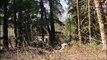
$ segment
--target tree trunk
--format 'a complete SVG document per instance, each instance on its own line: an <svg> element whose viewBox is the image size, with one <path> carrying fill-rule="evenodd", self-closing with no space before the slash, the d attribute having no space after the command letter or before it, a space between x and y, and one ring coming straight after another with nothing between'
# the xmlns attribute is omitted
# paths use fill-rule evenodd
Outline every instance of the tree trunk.
<svg viewBox="0 0 107 60"><path fill-rule="evenodd" d="M53 16L53 0L49 0L50 10L50 25L51 29L50 36L50 41L53 47L56 46L54 45L56 41L55 40L55 29Z"/></svg>
<svg viewBox="0 0 107 60"><path fill-rule="evenodd" d="M105 18L103 9L101 0L94 0L95 5L98 19L99 24L100 28L101 37L102 41L102 45L104 51L105 50L107 49L107 37L106 32L104 27L106 26L104 25L106 20Z"/></svg>
<svg viewBox="0 0 107 60"><path fill-rule="evenodd" d="M7 9L8 1L6 0L2 1L4 2L4 15L3 28L3 38L4 38L3 42L4 48L9 48L8 43L8 14L7 10L9 9Z"/></svg>
<svg viewBox="0 0 107 60"><path fill-rule="evenodd" d="M24 34L23 30L23 26L22 22L23 24L22 15L22 10L20 8L20 11L18 13L18 47L22 47L23 45L23 41L24 43L23 38L23 32Z"/></svg>
<svg viewBox="0 0 107 60"><path fill-rule="evenodd" d="M88 0L88 13L89 25L89 40L91 44L91 16L90 11L91 7L90 9L90 4L91 0Z"/></svg>
<svg viewBox="0 0 107 60"><path fill-rule="evenodd" d="M17 28L16 24L17 26L16 15L16 0L14 0L14 28L15 40L15 44L16 42L15 47L17 47L17 42L18 44L17 39Z"/></svg>
<svg viewBox="0 0 107 60"><path fill-rule="evenodd" d="M44 9L43 0L40 1L41 9L41 21L43 21L43 15ZM44 36L43 27L43 22L41 26L40 25L41 29L42 40L44 40Z"/></svg>
<svg viewBox="0 0 107 60"><path fill-rule="evenodd" d="M79 44L80 46L82 42L81 41L81 35L80 22L80 17L79 4L79 0L77 0L77 6L76 4L77 8L77 14L78 26L78 36L79 40Z"/></svg>

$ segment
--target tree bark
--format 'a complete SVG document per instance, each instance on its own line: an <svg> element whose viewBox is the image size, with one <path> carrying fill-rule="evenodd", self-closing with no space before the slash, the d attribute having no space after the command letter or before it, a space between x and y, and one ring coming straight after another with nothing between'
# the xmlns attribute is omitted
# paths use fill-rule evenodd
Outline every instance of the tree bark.
<svg viewBox="0 0 107 60"><path fill-rule="evenodd" d="M79 45L81 45L81 35L80 22L80 15L79 4L79 0L77 0L77 6L76 4L77 8L77 14L78 26L78 35L79 41Z"/></svg>
<svg viewBox="0 0 107 60"><path fill-rule="evenodd" d="M50 38L51 45L54 47L56 45L54 45L56 41L54 40L56 40L55 37L55 29L53 16L53 0L49 0L50 10L50 28L51 26Z"/></svg>
<svg viewBox="0 0 107 60"><path fill-rule="evenodd" d="M106 50L107 48L107 37L105 29L105 24L104 26L106 19L105 18L103 9L101 0L94 0L95 5L98 19L100 30L101 35L102 43L103 50Z"/></svg>
<svg viewBox="0 0 107 60"><path fill-rule="evenodd" d="M91 7L90 9L90 2L92 1L88 0L88 13L89 25L89 40L91 44L91 15L90 11Z"/></svg>
<svg viewBox="0 0 107 60"><path fill-rule="evenodd" d="M16 0L13 1L14 5L14 28L15 40L15 44L16 42L15 47L17 47L17 42L18 44L17 39L17 28L16 24L17 26L16 15Z"/></svg>
<svg viewBox="0 0 107 60"><path fill-rule="evenodd" d="M41 21L45 20L43 19L43 15L44 9L43 0L40 0L41 10ZM43 27L43 22L41 26L40 25L41 29L42 40L44 40L44 36Z"/></svg>
<svg viewBox="0 0 107 60"><path fill-rule="evenodd" d="M24 34L23 30L23 26L22 22L23 24L22 15L22 10L20 9L18 13L18 45L17 43L18 47L22 47L23 45L23 41L24 43L23 38L23 32Z"/></svg>

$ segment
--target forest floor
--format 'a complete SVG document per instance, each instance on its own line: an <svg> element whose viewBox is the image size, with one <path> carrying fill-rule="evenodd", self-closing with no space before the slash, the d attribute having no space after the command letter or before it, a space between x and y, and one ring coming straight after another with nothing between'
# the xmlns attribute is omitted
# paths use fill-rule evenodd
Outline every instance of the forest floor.
<svg viewBox="0 0 107 60"><path fill-rule="evenodd" d="M103 51L99 48L98 47L94 48L96 47L85 46L81 46L81 47L76 45L74 46L66 46L64 50L55 50L50 52L45 50L33 48L27 47L22 48L18 49L19 48L15 49L11 49L7 51L1 51L0 56L1 56L0 59L3 60L107 60L107 59L106 55L107 51Z"/></svg>

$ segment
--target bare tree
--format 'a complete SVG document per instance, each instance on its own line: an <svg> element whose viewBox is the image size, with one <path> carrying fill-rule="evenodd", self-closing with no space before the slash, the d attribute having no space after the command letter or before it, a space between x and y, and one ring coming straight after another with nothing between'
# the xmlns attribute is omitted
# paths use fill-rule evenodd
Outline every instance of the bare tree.
<svg viewBox="0 0 107 60"><path fill-rule="evenodd" d="M106 50L107 48L107 37L105 29L106 18L105 18L103 9L101 0L94 0L95 5L98 19L99 24L100 28L101 37L102 41L103 50Z"/></svg>

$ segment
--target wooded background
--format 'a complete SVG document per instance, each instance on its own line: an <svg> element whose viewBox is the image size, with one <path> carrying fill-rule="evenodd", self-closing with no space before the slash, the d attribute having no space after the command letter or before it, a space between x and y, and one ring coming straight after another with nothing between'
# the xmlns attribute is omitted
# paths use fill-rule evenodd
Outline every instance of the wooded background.
<svg viewBox="0 0 107 60"><path fill-rule="evenodd" d="M60 15L61 16L64 12L65 11L60 1L61 0L0 0L0 45L1 49L6 48L18 48L22 47L29 46L37 47L45 49L50 49L54 48L59 49L57 46L61 47L59 46L63 43L73 44L71 43L74 42L75 42L80 45L83 44L89 44L96 43L97 45L102 44L103 49L106 49L107 47L107 8L107 0L65 0L66 4L68 5L67 12L67 18L65 22L63 22L59 19L58 15ZM50 6L46 8L45 5Z"/></svg>

